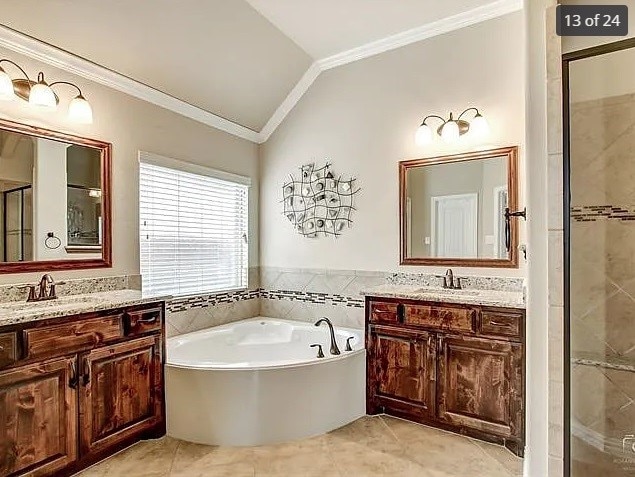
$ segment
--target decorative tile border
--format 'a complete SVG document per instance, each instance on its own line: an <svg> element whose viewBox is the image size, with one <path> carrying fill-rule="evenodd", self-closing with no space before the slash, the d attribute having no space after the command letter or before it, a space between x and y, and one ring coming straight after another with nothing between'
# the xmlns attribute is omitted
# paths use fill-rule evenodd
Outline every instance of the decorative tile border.
<svg viewBox="0 0 635 477"><path fill-rule="evenodd" d="M261 298L277 300L282 300L297 301L316 304L335 305L340 305L348 307L364 308L364 299L336 294L332 294L316 292L310 292L286 290L267 290L261 289Z"/></svg>
<svg viewBox="0 0 635 477"><path fill-rule="evenodd" d="M576 222L595 222L599 220L606 220L613 219L625 221L635 221L635 207L631 206L599 205L597 206L575 206L571 208L571 219Z"/></svg>
<svg viewBox="0 0 635 477"><path fill-rule="evenodd" d="M619 370L624 371L635 372L635 364L615 362L603 361L593 359L581 358L572 358L571 361L572 363L581 365L598 367L606 369Z"/></svg>
<svg viewBox="0 0 635 477"><path fill-rule="evenodd" d="M222 304L229 304L241 301L256 299L260 298L262 289L254 289L250 290L244 290L224 292L216 294L209 294L192 296L174 299L166 304L166 309L172 313L176 313L188 310L194 308L204 308Z"/></svg>

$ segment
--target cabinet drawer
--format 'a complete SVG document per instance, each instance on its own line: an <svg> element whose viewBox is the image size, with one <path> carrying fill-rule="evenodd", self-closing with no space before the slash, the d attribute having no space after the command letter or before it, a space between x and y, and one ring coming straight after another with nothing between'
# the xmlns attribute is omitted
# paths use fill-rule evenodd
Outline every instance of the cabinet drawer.
<svg viewBox="0 0 635 477"><path fill-rule="evenodd" d="M13 332L7 333L0 333L0 368L11 365L18 360L18 354L17 333Z"/></svg>
<svg viewBox="0 0 635 477"><path fill-rule="evenodd" d="M398 304L394 303L376 302L372 302L370 305L370 321L373 323L399 323L398 314Z"/></svg>
<svg viewBox="0 0 635 477"><path fill-rule="evenodd" d="M521 338L522 332L522 313L518 313L501 311L491 311L483 310L481 320L480 333L490 335Z"/></svg>
<svg viewBox="0 0 635 477"><path fill-rule="evenodd" d="M127 312L125 316L125 331L126 335L137 335L160 330L162 325L162 307L155 307L157 308L152 308Z"/></svg>
<svg viewBox="0 0 635 477"><path fill-rule="evenodd" d="M25 330L24 334L26 346L26 357L30 359L45 356L68 354L80 350L93 347L101 343L115 340L123 337L121 314L77 321L60 325L49 326Z"/></svg>
<svg viewBox="0 0 635 477"><path fill-rule="evenodd" d="M410 325L415 325L436 328L443 330L471 332L475 331L475 320L477 313L475 309L446 306L430 305L405 305L405 324Z"/></svg>

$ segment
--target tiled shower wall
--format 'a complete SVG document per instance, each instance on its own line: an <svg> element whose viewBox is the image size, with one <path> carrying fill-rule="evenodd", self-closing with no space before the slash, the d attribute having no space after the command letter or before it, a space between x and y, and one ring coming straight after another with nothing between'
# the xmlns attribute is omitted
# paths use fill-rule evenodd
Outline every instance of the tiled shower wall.
<svg viewBox="0 0 635 477"><path fill-rule="evenodd" d="M635 147L635 95L631 94L571 104L571 172L572 206L571 244L571 344L573 363L571 378L572 388L572 430L575 437L585 442L573 441L573 459L585 460L581 454L590 446L598 446L610 455L622 455L622 438L634 433L635 413L635 289L635 163L632 158Z"/></svg>

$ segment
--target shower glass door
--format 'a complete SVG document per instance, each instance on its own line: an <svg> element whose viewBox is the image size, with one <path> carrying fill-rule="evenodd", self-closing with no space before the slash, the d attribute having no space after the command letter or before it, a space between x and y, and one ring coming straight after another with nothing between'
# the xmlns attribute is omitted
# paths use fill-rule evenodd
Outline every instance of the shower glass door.
<svg viewBox="0 0 635 477"><path fill-rule="evenodd" d="M564 63L565 101L565 159L565 201L569 188L570 200L566 208L565 230L567 282L565 338L565 357L570 365L564 378L567 385L565 400L566 424L565 450L571 477L635 476L635 41L625 41L566 55Z"/></svg>

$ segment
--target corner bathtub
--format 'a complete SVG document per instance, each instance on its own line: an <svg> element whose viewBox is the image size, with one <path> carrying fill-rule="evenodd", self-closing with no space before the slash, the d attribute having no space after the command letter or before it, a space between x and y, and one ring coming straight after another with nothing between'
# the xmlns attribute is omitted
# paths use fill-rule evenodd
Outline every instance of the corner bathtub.
<svg viewBox="0 0 635 477"><path fill-rule="evenodd" d="M353 421L365 414L365 359L363 331L336 327L336 339L342 355L330 356L330 336L326 324L316 327L308 323L259 317L170 338L167 343L166 393L167 433L172 437L200 444L242 446L263 445L323 434ZM317 358L317 349L309 346L314 343L321 344L326 358ZM345 339L351 336L352 351L345 352Z"/></svg>

